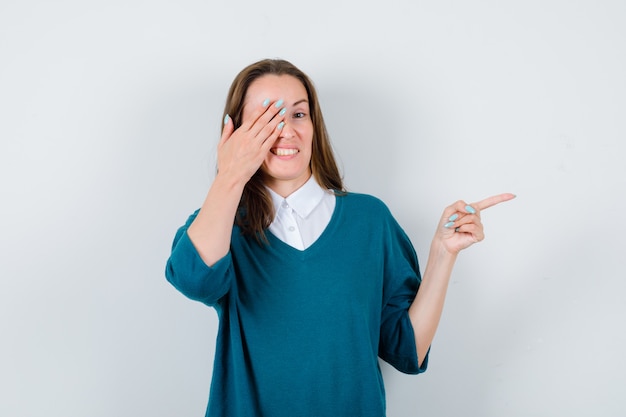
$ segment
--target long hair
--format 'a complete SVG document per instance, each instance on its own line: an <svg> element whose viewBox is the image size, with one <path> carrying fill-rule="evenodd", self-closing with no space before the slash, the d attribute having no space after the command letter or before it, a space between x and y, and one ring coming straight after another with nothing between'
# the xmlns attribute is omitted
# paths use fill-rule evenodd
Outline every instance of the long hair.
<svg viewBox="0 0 626 417"><path fill-rule="evenodd" d="M335 158L328 133L323 118L316 91L312 82L306 74L289 62L281 59L265 59L252 64L243 69L235 78L228 92L222 119L228 114L232 119L235 129L239 128L242 123L243 108L248 89L255 80L265 75L286 75L293 76L301 82L307 92L313 129L312 154L310 164L312 175L323 188L333 190L336 195L344 195L346 191ZM274 219L274 209L271 197L263 182L263 175L260 168L245 185L235 219L235 223L245 235L253 236L259 243L267 241L265 231Z"/></svg>

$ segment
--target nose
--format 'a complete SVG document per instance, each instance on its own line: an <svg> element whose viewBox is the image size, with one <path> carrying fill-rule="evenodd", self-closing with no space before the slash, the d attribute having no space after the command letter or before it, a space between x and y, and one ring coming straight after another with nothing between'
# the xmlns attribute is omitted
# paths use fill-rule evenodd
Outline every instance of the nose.
<svg viewBox="0 0 626 417"><path fill-rule="evenodd" d="M286 123L281 130L279 135L279 139L281 138L288 139L293 137L295 133L294 132L293 128L287 123Z"/></svg>

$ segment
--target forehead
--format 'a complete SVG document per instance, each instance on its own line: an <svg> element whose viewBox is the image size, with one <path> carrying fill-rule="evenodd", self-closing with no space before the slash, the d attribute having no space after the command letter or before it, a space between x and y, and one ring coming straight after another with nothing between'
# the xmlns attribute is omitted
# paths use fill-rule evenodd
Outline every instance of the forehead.
<svg viewBox="0 0 626 417"><path fill-rule="evenodd" d="M245 101L248 102L252 100L258 101L267 98L274 100L282 99L287 102L305 99L307 98L307 93L305 88L301 81L295 77L290 75L280 75L268 74L260 77L253 81L248 88Z"/></svg>

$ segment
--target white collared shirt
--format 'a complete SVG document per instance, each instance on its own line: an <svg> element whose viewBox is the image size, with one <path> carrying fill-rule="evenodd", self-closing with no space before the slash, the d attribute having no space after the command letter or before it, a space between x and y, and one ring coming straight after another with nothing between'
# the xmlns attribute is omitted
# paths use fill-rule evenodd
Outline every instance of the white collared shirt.
<svg viewBox="0 0 626 417"><path fill-rule="evenodd" d="M306 249L318 239L330 221L335 207L335 196L333 192L320 187L312 175L305 184L286 198L284 198L268 188L275 208L275 217L269 228L270 232L284 242L297 249L302 250Z"/></svg>

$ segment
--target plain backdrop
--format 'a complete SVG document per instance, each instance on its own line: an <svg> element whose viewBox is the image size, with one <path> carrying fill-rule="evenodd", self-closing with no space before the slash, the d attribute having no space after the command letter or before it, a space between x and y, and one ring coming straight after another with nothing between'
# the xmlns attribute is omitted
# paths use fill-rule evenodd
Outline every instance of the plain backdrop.
<svg viewBox="0 0 626 417"><path fill-rule="evenodd" d="M163 277L174 232L202 202L213 177L223 104L228 86L239 70L260 58L286 58L310 75L316 84L327 123L349 190L377 195L385 201L413 241L423 268L434 228L444 207L460 198L472 202L500 192L515 192L517 199L483 212L487 240L461 253L454 272L441 325L432 347L429 370L421 376L404 376L383 363L389 416L626 416L625 254L626 164L626 4L623 0L429 1L422 0L279 2L183 0L35 1L2 0L0 8L0 416L108 417L205 415L218 318L212 309L182 297Z"/></svg>

